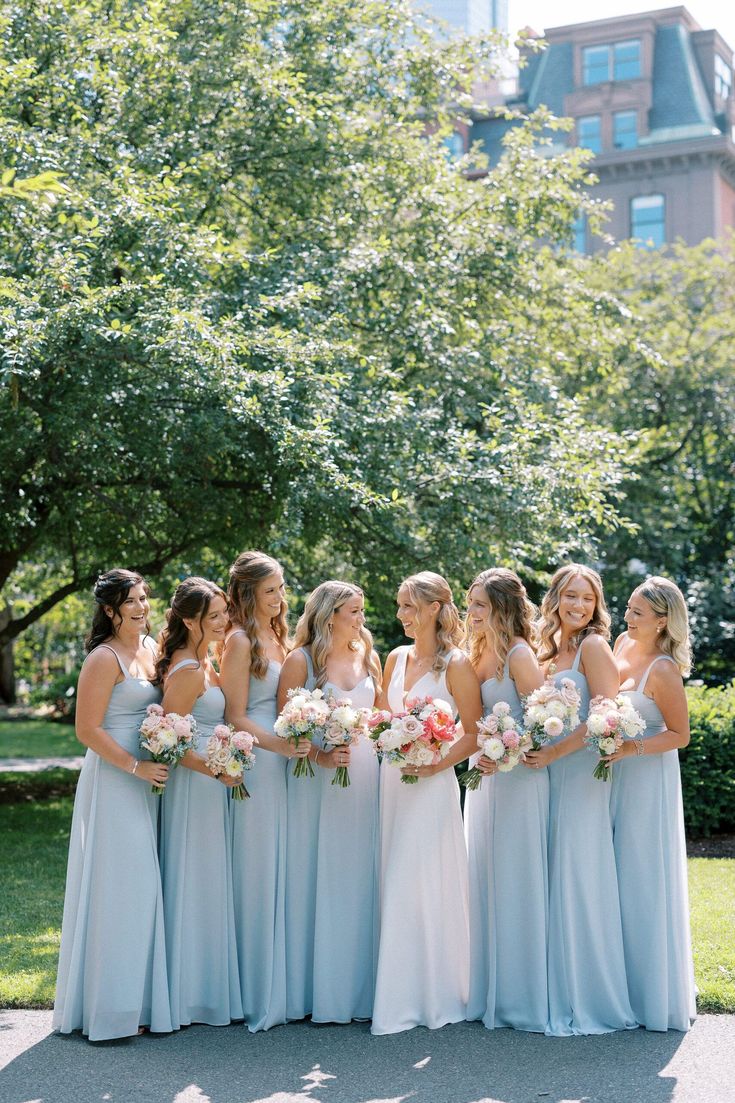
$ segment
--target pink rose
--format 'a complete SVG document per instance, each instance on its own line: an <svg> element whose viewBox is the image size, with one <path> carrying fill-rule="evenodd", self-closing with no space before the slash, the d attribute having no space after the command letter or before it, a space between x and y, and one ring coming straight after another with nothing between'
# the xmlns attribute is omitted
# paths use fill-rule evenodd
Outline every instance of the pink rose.
<svg viewBox="0 0 735 1103"><path fill-rule="evenodd" d="M164 710L160 704L155 703L149 705L146 710L149 715L157 715L161 716L164 715Z"/></svg>

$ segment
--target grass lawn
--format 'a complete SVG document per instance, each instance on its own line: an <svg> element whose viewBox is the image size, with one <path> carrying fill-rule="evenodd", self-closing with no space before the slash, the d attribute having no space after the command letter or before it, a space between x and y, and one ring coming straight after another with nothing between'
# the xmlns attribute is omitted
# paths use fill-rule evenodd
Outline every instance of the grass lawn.
<svg viewBox="0 0 735 1103"><path fill-rule="evenodd" d="M4 842L0 855L0 975L0 1007L48 1007L52 1005L63 902L68 835L73 799L70 795L55 795L43 800L32 800L26 793L19 803L0 804L0 834ZM690 894L695 967L699 1010L711 1012L735 1012L735 859L693 858L689 860Z"/></svg>
<svg viewBox="0 0 735 1103"><path fill-rule="evenodd" d="M85 750L76 738L73 725L45 720L1 720L0 725L0 758L13 757L25 757L30 758L75 756L83 754Z"/></svg>

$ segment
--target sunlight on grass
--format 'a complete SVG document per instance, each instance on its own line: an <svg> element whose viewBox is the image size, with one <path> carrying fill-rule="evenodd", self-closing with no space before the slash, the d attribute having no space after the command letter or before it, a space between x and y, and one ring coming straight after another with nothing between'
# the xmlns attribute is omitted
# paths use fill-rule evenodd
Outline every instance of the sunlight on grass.
<svg viewBox="0 0 735 1103"><path fill-rule="evenodd" d="M735 1012L735 859L717 859L695 858L689 860L689 882L696 983L698 990L698 1008L702 1011L722 1011Z"/></svg>
<svg viewBox="0 0 735 1103"><path fill-rule="evenodd" d="M73 725L45 720L1 720L0 725L0 758L11 757L25 757L29 758L78 756L84 753L85 749L76 738Z"/></svg>

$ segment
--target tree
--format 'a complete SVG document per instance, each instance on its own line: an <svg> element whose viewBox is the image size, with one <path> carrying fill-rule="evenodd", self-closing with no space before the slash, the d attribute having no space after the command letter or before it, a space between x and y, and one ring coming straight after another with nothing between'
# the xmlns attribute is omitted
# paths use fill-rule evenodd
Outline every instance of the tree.
<svg viewBox="0 0 735 1103"><path fill-rule="evenodd" d="M0 584L6 599L28 563L48 563L47 578L0 631L5 643L114 562L153 574L258 543L290 559L305 586L326 563L341 565L387 592L404 569L436 565L458 582L487 559L536 563L588 543L596 522L617 523L614 502L626 455L558 384L559 333L572 312L579 336L608 366L622 335L588 296L576 301L578 274L564 247L584 195L586 154L576 150L551 159L538 150L539 136L555 122L542 112L510 135L505 161L479 183L442 155L442 137L470 104L468 89L497 42L439 44L400 3L315 0L311 3L186 0L142 5L131 0L18 0L2 13L0 124L4 148L16 150L0 219L0 332L2 336Z"/></svg>

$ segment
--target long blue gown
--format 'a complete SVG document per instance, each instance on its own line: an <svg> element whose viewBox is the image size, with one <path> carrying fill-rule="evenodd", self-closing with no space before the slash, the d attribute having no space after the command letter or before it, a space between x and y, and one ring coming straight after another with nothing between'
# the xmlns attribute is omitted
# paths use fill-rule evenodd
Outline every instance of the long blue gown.
<svg viewBox="0 0 735 1103"><path fill-rule="evenodd" d="M169 978L172 1014L176 1026L198 1023L223 1026L243 1017L235 936L231 868L231 844L227 788L217 780L178 765L171 774L162 801L160 847ZM205 757L207 741L216 725L224 722L225 699L220 687L211 685L198 698L192 711L198 730L196 752ZM197 665L194 660L183 660L171 669L169 677L183 665Z"/></svg>
<svg viewBox="0 0 735 1103"><path fill-rule="evenodd" d="M470 990L467 1019L481 1019L487 1028L508 1027L544 1033L548 1019L547 964L548 905L547 839L549 815L549 771L530 769L520 764L511 771L484 778L479 788L466 793L465 824L469 861L470 937ZM518 725L523 723L523 707L508 666L511 653L526 644L518 644L509 651L502 679L487 679L480 688L486 716L499 701L507 702Z"/></svg>
<svg viewBox="0 0 735 1103"><path fill-rule="evenodd" d="M628 998L624 960L621 919L610 810L611 784L592 777L598 757L585 747L552 763L549 767L550 793L549 860L549 1022L545 1033L558 1036L597 1034L638 1026ZM585 676L578 669L585 641L581 642L571 669L556 672L553 679L559 684L564 677L573 680L581 696L580 719L586 719L591 697Z"/></svg>
<svg viewBox="0 0 735 1103"><path fill-rule="evenodd" d="M87 749L77 788L72 821L53 1027L64 1034L79 1029L93 1041L132 1036L144 1025L156 1032L172 1031L167 975L161 881L156 845L157 797L152 794L150 784L114 766ZM148 705L160 701L160 693L147 679L132 677L113 648L125 680L115 685L101 726L115 741L137 758L145 757L139 749L139 729Z"/></svg>
<svg viewBox="0 0 735 1103"><path fill-rule="evenodd" d="M352 1019L369 1019L372 1014L378 939L378 831L379 763L372 744L366 736L351 746L350 787L332 786L335 771L320 769L321 797L317 853L316 899L312 1020L318 1022L348 1022ZM348 692L328 681L323 687L325 695L331 692L337 700L349 699L354 708L369 708L374 704L375 690L372 678L367 676Z"/></svg>
<svg viewBox="0 0 735 1103"><path fill-rule="evenodd" d="M287 1019L299 1021L312 1013L314 990L314 947L316 920L317 855L322 788L319 767L313 767L316 777L293 777L293 771L298 760L294 758L287 765L287 846L286 869L286 971ZM306 689L313 690L316 681L311 657L307 649L302 650L307 666Z"/></svg>
<svg viewBox="0 0 735 1103"><path fill-rule="evenodd" d="M620 898L624 951L630 1001L637 1020L650 1031L687 1030L696 1013L692 952L690 939L685 836L678 752L674 749L662 753L629 757L614 763L611 785L613 832ZM643 740L667 729L658 705L644 692L653 662L644 673L636 689L624 693L646 722ZM659 657L664 661L674 661L665 656Z"/></svg>
<svg viewBox="0 0 735 1103"><path fill-rule="evenodd" d="M251 798L230 803L232 844L234 910L242 1004L245 1021L252 1033L286 1022L286 955L285 932L286 846L287 824L286 757L255 746L255 765L244 777ZM280 665L271 659L264 678L249 677L247 715L262 728L272 731L277 713L276 702Z"/></svg>

